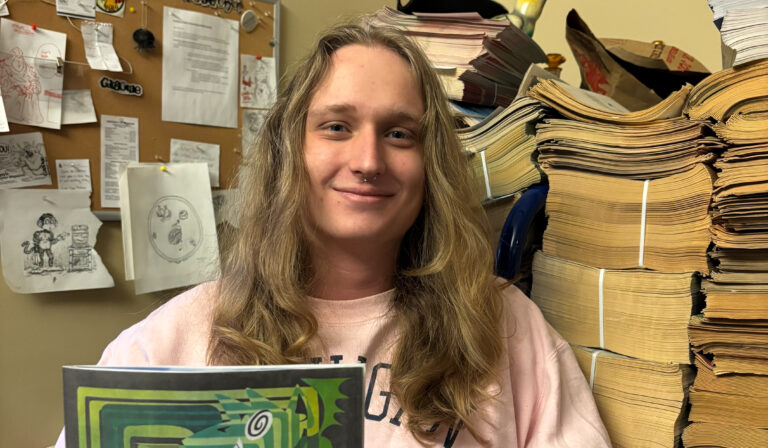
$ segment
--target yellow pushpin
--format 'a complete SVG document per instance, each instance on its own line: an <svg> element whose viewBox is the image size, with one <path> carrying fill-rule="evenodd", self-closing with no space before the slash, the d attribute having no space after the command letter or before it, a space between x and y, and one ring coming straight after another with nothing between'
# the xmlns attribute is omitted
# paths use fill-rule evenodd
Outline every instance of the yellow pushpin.
<svg viewBox="0 0 768 448"><path fill-rule="evenodd" d="M134 7L130 7L129 10L129 12L134 13L135 13L135 9Z"/></svg>
<svg viewBox="0 0 768 448"><path fill-rule="evenodd" d="M166 166L162 165L160 169L161 169L161 171L165 172L167 170Z"/></svg>

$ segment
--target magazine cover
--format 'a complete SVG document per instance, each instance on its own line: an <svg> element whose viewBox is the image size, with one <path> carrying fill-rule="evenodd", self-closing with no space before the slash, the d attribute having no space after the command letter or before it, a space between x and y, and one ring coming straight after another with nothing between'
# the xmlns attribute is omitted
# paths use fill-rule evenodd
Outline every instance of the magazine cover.
<svg viewBox="0 0 768 448"><path fill-rule="evenodd" d="M213 448L282 447L322 448L363 447L363 392L364 364L354 365L305 365L191 368L175 367L129 367L65 366L63 371L66 447L92 448L207 447Z"/></svg>

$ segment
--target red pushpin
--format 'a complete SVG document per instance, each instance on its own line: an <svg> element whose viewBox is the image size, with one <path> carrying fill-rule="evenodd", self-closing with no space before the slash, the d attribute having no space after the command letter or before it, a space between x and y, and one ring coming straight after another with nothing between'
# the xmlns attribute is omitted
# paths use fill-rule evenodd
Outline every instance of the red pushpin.
<svg viewBox="0 0 768 448"><path fill-rule="evenodd" d="M34 32L37 28L37 24L35 23L34 22L31 26L31 27Z"/></svg>
<svg viewBox="0 0 768 448"><path fill-rule="evenodd" d="M256 59L259 60L263 59L262 58L262 56L260 55L256 55Z"/></svg>

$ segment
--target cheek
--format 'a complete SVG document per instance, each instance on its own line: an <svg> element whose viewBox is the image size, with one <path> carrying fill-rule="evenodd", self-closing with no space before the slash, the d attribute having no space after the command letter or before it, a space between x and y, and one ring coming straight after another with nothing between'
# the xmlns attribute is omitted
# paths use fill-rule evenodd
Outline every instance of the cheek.
<svg viewBox="0 0 768 448"><path fill-rule="evenodd" d="M414 200L419 200L423 199L423 193L425 189L425 172L423 160L420 155L416 156L410 156L401 161L398 168L399 172L399 176L407 187L413 197Z"/></svg>

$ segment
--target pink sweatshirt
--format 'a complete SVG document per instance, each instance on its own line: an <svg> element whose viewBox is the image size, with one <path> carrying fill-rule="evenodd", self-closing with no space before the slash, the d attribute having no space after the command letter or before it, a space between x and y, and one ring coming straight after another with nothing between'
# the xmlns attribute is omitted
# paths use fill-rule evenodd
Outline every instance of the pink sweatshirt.
<svg viewBox="0 0 768 448"><path fill-rule="evenodd" d="M500 363L501 390L497 400L488 401L482 411L487 419L476 419L482 435L494 447L557 447L590 448L610 447L609 438L599 416L590 390L569 346L546 322L536 305L515 287L508 287L504 292L506 306L501 328L507 350ZM319 324L318 341L318 361L325 363L366 363L365 411L365 447L422 447L406 429L398 406L388 389L395 322L387 313L393 290L365 298L343 301L308 298ZM211 326L212 284L203 284L176 297L157 309L144 320L123 331L104 351L99 365L162 365L201 366L206 364L206 352ZM466 429L440 426L433 447L468 447L481 446ZM63 430L55 447L64 448Z"/></svg>

